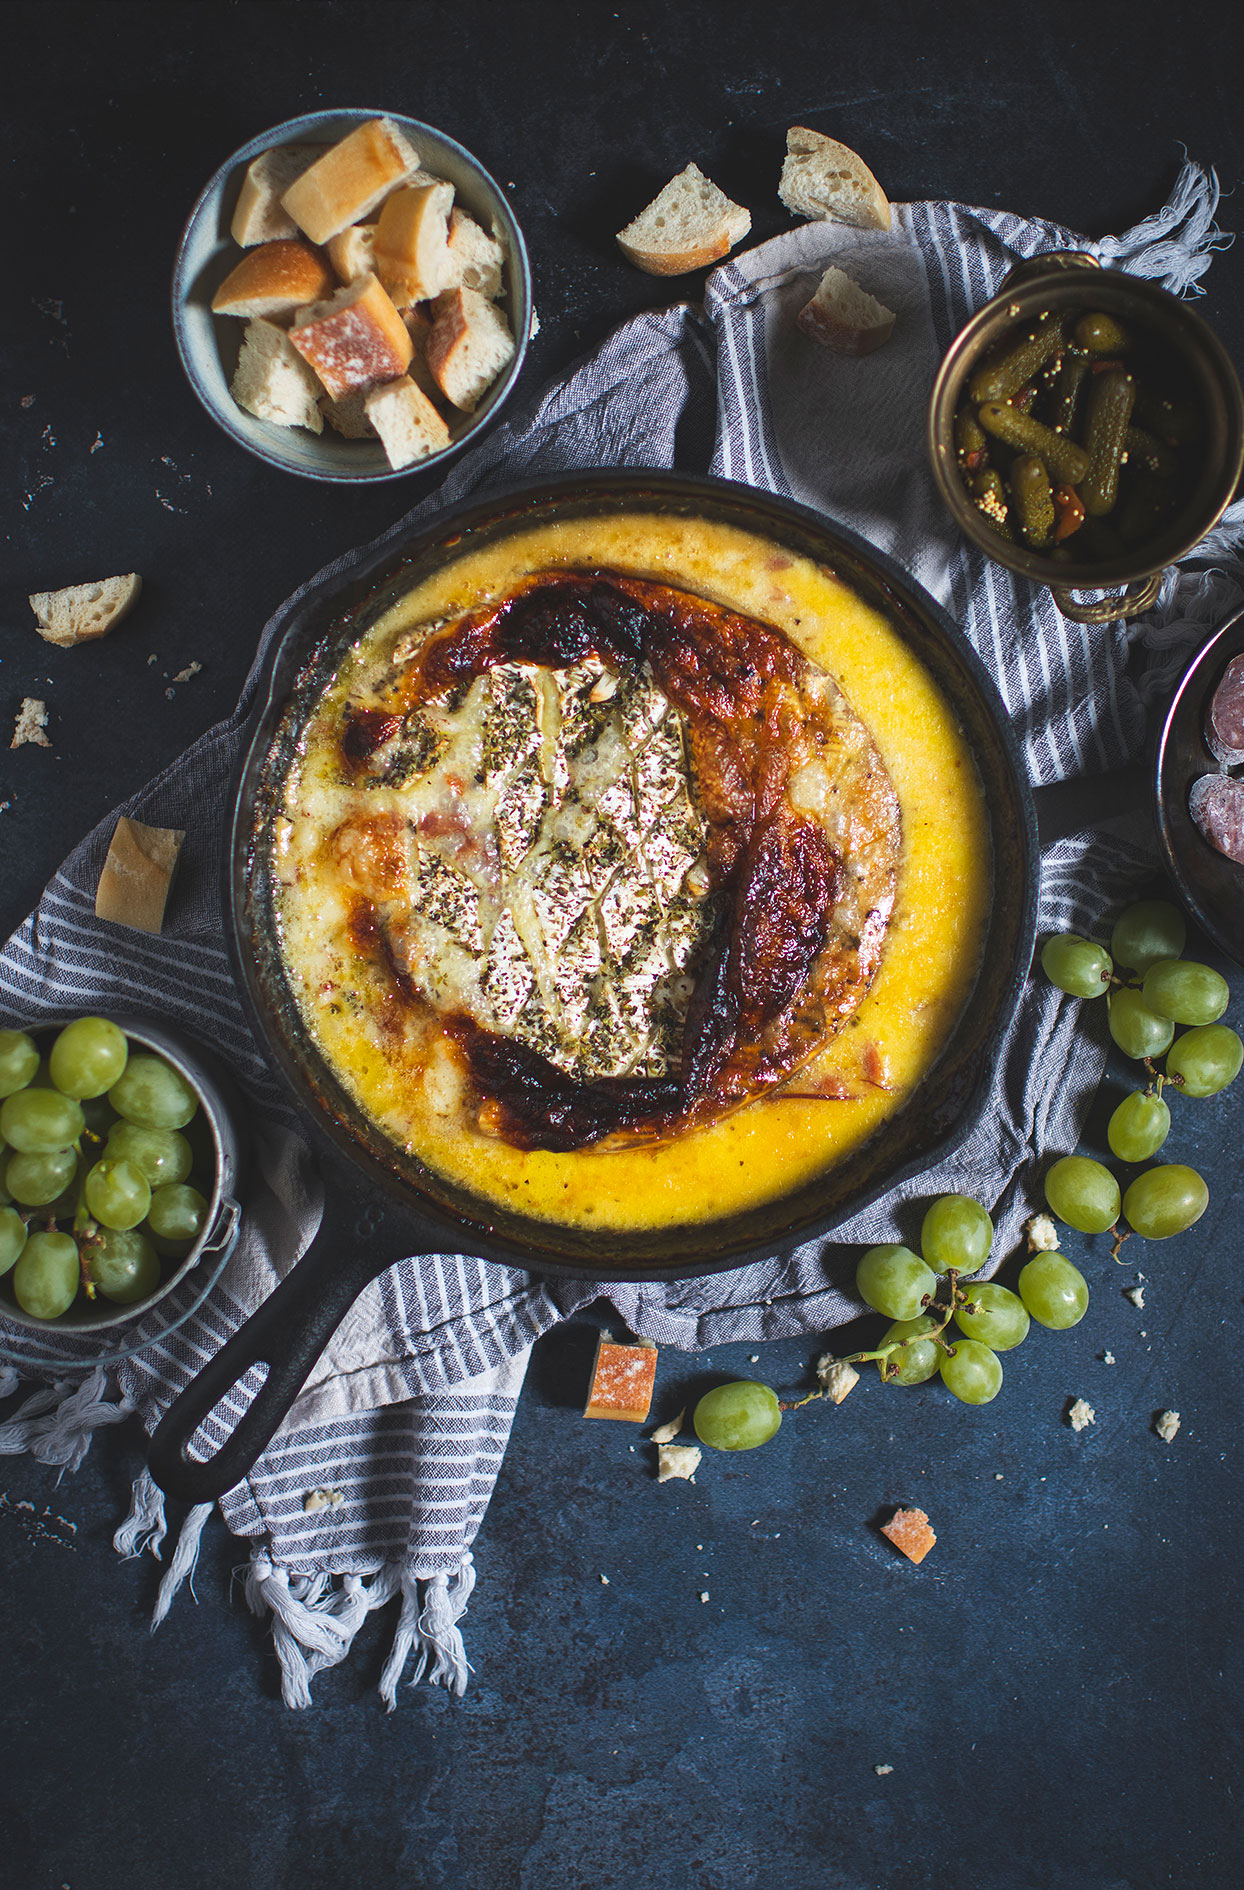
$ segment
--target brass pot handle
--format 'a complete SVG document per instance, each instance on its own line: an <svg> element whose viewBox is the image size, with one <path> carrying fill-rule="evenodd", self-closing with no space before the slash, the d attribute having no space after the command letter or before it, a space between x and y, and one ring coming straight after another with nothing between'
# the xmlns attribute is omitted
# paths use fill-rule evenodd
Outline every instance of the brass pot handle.
<svg viewBox="0 0 1244 1890"><path fill-rule="evenodd" d="M1050 586L1052 596L1062 614L1074 621L1087 624L1101 624L1117 618L1128 620L1144 615L1157 600L1165 570L1160 570L1139 581L1137 588L1127 587L1121 592L1085 603L1075 602L1072 587Z"/></svg>

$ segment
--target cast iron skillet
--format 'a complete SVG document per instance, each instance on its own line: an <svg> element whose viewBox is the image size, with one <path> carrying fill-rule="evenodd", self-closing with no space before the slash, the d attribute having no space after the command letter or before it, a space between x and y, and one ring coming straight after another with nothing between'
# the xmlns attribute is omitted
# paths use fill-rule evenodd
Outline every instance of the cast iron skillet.
<svg viewBox="0 0 1244 1890"><path fill-rule="evenodd" d="M175 1401L151 1440L151 1472L164 1489L191 1502L210 1500L241 1481L283 1420L329 1337L364 1286L405 1255L461 1251L527 1271L609 1281L694 1277L782 1253L837 1226L906 1177L934 1164L972 1129L984 1107L1001 1042L1016 1009L1033 948L1037 876L1037 824L1018 746L996 687L967 641L939 606L890 559L813 510L728 482L653 472L610 471L525 488L437 519L399 548L384 542L349 573L318 580L292 600L272 642L241 774L226 871L226 901L238 978L257 1036L282 1074L328 1164L332 1185L322 1228L302 1260ZM615 515L623 510L734 524L829 566L858 594L885 614L931 672L960 719L980 772L992 835L994 897L975 991L934 1071L907 1105L862 1147L817 1179L775 1202L730 1217L626 1236L556 1227L483 1203L395 1148L352 1102L306 1031L286 983L274 923L267 866L272 818L299 733L344 652L402 593L445 562L513 532L553 521ZM267 1377L247 1407L238 1381L256 1364L267 1364ZM211 1456L191 1456L187 1448L199 1425Z"/></svg>

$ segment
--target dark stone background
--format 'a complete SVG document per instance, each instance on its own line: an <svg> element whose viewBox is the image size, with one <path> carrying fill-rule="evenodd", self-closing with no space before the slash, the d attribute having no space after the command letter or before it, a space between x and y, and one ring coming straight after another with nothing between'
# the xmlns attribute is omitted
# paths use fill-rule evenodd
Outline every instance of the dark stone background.
<svg viewBox="0 0 1244 1890"><path fill-rule="evenodd" d="M141 1457L129 1429L103 1435L75 1478L13 1458L0 1479L0 1593L8 1654L0 1699L0 1879L15 1890L392 1885L397 1890L942 1890L1142 1890L1237 1884L1240 1835L1240 1242L1234 1187L1244 1103L1234 1095L1180 1106L1170 1151L1211 1178L1211 1209L1195 1231L1114 1266L1105 1241L1073 1241L1095 1295L1083 1325L1010 1354L1001 1397L973 1412L938 1391L887 1392L868 1379L841 1409L811 1406L757 1456L706 1461L697 1484L656 1487L649 1449L627 1428L580 1421L590 1333L570 1327L538 1346L506 1462L476 1550L480 1583L463 1626L475 1674L464 1701L413 1688L387 1719L374 1693L392 1616L372 1617L345 1666L319 1678L309 1714L284 1710L266 1637L230 1585L240 1546L209 1527L196 1582L154 1640L145 1631L159 1570L117 1561L108 1544ZM269 472L218 434L181 377L167 316L167 285L178 231L201 185L229 152L261 128L320 105L374 104L428 119L466 144L507 184L531 249L541 327L525 375L532 391L635 311L701 292L699 276L662 286L622 262L611 236L690 157L752 209L757 240L786 224L774 191L788 123L809 122L860 149L894 199L941 195L1044 215L1093 234L1123 228L1165 200L1184 147L1220 171L1225 229L1240 227L1242 33L1234 6L820 6L377 4L28 5L9 2L0 21L5 219L0 723L28 692L48 699L54 751L0 752L0 933L18 923L76 838L232 705L264 620L325 559L380 530L423 493L421 478L353 494ZM58 652L32 635L25 593L135 567L147 580L141 610L106 644ZM657 1412L667 1415L721 1373L806 1384L817 1344L661 1357ZM1239 359L1244 351L1244 251L1216 258L1200 306ZM897 1502L925 1505L941 1540L920 1570L896 1557L876 1528ZM1064 1415L1076 1395L1097 1407L1098 1424L1076 1437ZM1170 1447L1151 1428L1164 1405L1184 1414ZM194 659L204 670L166 700L166 678ZM1143 1313L1122 1294L1148 1274Z"/></svg>

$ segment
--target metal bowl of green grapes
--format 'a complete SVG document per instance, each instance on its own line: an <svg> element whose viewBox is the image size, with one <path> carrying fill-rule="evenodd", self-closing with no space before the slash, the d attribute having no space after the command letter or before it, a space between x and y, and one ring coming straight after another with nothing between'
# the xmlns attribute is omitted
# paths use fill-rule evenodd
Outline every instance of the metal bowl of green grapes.
<svg viewBox="0 0 1244 1890"><path fill-rule="evenodd" d="M240 1149L227 1085L205 1056L157 1022L127 1017L79 1016L33 1023L26 1029L0 1030L0 1318L22 1326L85 1336L133 1324L174 1291L206 1255L220 1255L236 1238L240 1217L236 1194Z"/></svg>

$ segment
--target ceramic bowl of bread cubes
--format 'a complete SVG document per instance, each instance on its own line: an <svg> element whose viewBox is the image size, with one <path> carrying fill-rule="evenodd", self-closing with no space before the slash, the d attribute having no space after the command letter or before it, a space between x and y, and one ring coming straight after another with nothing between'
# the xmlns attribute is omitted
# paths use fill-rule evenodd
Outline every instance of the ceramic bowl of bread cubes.
<svg viewBox="0 0 1244 1890"><path fill-rule="evenodd" d="M244 144L215 172L190 215L178 249L171 293L176 341L190 384L207 410L230 437L269 465L327 483L378 482L439 466L492 421L519 377L532 321L530 272L523 236L500 187L467 150L430 126L396 114L361 109L315 112L279 125Z"/></svg>

